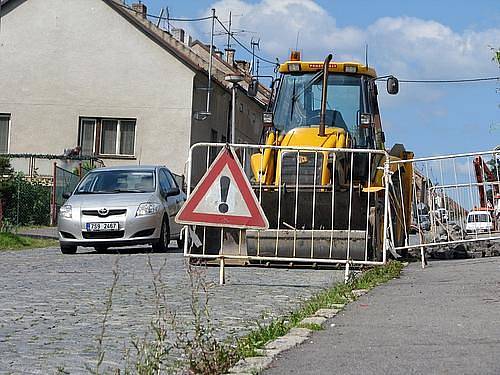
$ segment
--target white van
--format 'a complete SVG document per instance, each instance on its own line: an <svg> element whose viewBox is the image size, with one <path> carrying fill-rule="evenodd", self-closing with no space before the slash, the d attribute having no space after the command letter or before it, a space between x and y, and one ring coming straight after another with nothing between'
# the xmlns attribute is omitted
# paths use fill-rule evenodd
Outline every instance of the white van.
<svg viewBox="0 0 500 375"><path fill-rule="evenodd" d="M466 232L469 233L490 232L494 230L494 224L490 212L486 211L470 211L467 217Z"/></svg>

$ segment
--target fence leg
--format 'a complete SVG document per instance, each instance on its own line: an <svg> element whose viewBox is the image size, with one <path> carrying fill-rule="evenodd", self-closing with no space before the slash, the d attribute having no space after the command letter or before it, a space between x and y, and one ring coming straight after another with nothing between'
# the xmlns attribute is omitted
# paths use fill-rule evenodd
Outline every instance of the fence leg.
<svg viewBox="0 0 500 375"><path fill-rule="evenodd" d="M220 266L219 279L219 283L220 285L224 285L225 283L225 261L224 257L221 257L220 260Z"/></svg>
<svg viewBox="0 0 500 375"><path fill-rule="evenodd" d="M51 226L55 226L56 222L56 214L57 216L56 207L56 185L57 181L56 178L57 168L57 164L55 161L53 164L53 184L52 188L51 207L51 211L50 224Z"/></svg>
<svg viewBox="0 0 500 375"><path fill-rule="evenodd" d="M421 251L421 265L422 269L424 269L427 263L426 259L425 258L425 250L423 246L422 245L420 249ZM422 230L419 227L419 231L418 229L420 243L423 244L424 242Z"/></svg>
<svg viewBox="0 0 500 375"><path fill-rule="evenodd" d="M421 247L421 265L422 269L424 269L426 264L425 255L424 247Z"/></svg>
<svg viewBox="0 0 500 375"><path fill-rule="evenodd" d="M18 178L17 181L17 204L16 221L16 233L19 226L19 222L20 208L20 178Z"/></svg>
<svg viewBox="0 0 500 375"><path fill-rule="evenodd" d="M346 263L345 271L344 282L346 285L349 281L350 275L350 264L349 259Z"/></svg>

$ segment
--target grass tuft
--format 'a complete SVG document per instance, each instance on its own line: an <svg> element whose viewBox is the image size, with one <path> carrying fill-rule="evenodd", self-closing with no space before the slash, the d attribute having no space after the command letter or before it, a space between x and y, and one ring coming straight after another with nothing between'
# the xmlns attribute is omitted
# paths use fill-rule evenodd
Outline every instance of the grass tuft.
<svg viewBox="0 0 500 375"><path fill-rule="evenodd" d="M57 246L58 242L56 240L48 239L44 239L32 238L24 236L17 235L13 233L5 232L0 232L0 251L7 250L20 250L34 248L43 248Z"/></svg>

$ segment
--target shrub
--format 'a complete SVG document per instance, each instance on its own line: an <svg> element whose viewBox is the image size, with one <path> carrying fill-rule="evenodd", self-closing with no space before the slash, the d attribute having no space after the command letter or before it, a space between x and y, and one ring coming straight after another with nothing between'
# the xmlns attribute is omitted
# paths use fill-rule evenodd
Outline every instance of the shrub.
<svg viewBox="0 0 500 375"><path fill-rule="evenodd" d="M50 225L50 204L51 188L40 183L27 181L22 173L17 173L7 179L3 179L0 183L0 196L4 202L4 219L16 225Z"/></svg>

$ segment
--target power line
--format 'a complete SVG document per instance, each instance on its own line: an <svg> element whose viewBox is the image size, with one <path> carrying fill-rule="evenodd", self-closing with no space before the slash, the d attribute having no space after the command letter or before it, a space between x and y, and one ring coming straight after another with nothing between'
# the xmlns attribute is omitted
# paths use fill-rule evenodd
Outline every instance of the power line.
<svg viewBox="0 0 500 375"><path fill-rule="evenodd" d="M252 51L248 48L233 35L232 34L220 20L216 17L216 19L218 22L226 32L227 33L229 33L230 37L242 48L250 54L252 54ZM264 58L258 55L253 55L256 57L261 60L270 64L277 65L278 65L278 62L274 62Z"/></svg>
<svg viewBox="0 0 500 375"><path fill-rule="evenodd" d="M406 83L463 83L472 82L489 81L500 80L500 76L495 76L497 77L481 77L477 78L459 79L443 79L429 80L407 79L398 79L399 82ZM389 76L384 76L377 79L376 80L386 81Z"/></svg>
<svg viewBox="0 0 500 375"><path fill-rule="evenodd" d="M213 16L200 17L196 18L174 18L159 16L147 13L146 12L146 16L155 19L159 21L163 20L168 22L172 21L181 22L197 22L202 21L209 20L213 18ZM234 36L232 32L229 31L219 18L215 16L215 18L225 31L225 33L228 33L233 40L242 48L249 53L252 54L252 51L248 48ZM263 61L275 66L279 64L277 61L271 61L258 55L253 55ZM121 4L115 3L115 5L122 7L130 11L132 11L138 14L141 12L134 9L125 4ZM243 30L239 32L248 32L250 31Z"/></svg>
<svg viewBox="0 0 500 375"><path fill-rule="evenodd" d="M208 20L212 19L212 16L201 17L197 18L174 18L159 16L147 13L146 14L147 17L162 21L162 20L167 21L188 22L196 22L201 21ZM143 13L132 8L125 4L114 3L114 5L124 8L137 14L141 14Z"/></svg>
<svg viewBox="0 0 500 375"><path fill-rule="evenodd" d="M409 83L462 83L471 82L488 81L499 80L500 76L496 76L498 77L485 77L479 78L461 79L439 80L402 80L404 79L399 80L400 82Z"/></svg>

